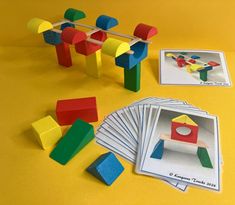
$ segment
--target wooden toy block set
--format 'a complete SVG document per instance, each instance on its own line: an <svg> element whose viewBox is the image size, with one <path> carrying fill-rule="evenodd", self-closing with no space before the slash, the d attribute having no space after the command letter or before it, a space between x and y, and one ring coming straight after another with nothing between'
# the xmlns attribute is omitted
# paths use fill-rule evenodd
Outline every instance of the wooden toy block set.
<svg viewBox="0 0 235 205"><path fill-rule="evenodd" d="M177 56L171 53L167 53L166 56L172 58L177 64L179 68L187 67L186 68L187 72L190 73L194 72L198 72L202 81L207 81L208 79L208 71L210 71L214 69L214 67L219 66L220 64L216 62L212 61L206 62L202 62L204 61L200 60L200 56L197 55L187 56L187 52L182 52Z"/></svg>
<svg viewBox="0 0 235 205"><path fill-rule="evenodd" d="M137 25L134 30L133 35L124 34L110 30L114 27L118 25L118 19L105 15L100 15L96 20L95 26L92 26L81 23L79 21L87 16L83 11L71 8L69 8L64 12L64 19L54 23L38 18L31 19L28 23L28 29L34 33L42 33L45 43L55 46L58 62L61 66L68 67L72 66L72 59L70 50L70 46L74 46L77 53L85 56L86 64L86 71L87 75L97 78L101 77L101 69L102 65L101 52L112 57L113 57L117 66L124 68L124 87L129 90L136 92L140 90L141 68L141 62L147 57L148 51L148 44L150 44L150 39L157 34L157 30L155 27L142 23ZM124 38L130 40L127 42L108 36L109 35ZM88 33L78 29L83 28L89 29Z"/></svg>
<svg viewBox="0 0 235 205"><path fill-rule="evenodd" d="M53 146L55 147L50 154L50 158L63 165L65 165L88 144L94 137L94 131L93 126L88 123L98 121L98 116L96 102L96 97L89 97L87 98L58 100L56 106L56 111L57 123L51 116L47 116L33 123L32 124L32 128L39 143L43 149L47 149ZM102 155L93 162L87 169L88 172L106 184L111 185L123 171L125 169L123 167L113 153L109 152ZM63 136L61 128L64 125L72 125Z"/></svg>

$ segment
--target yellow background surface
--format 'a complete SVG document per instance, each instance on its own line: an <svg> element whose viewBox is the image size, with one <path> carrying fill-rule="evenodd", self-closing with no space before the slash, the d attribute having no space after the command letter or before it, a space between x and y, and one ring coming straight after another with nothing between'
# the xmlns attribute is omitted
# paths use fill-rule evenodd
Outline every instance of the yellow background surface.
<svg viewBox="0 0 235 205"><path fill-rule="evenodd" d="M224 50L226 56L231 77L235 81L234 61L235 29L234 23L235 15L235 1L223 0L205 1L201 0L155 1L151 0L139 1L92 1L88 0L78 1L21 1L0 1L1 14L0 51L0 86L1 90L0 111L1 115L0 172L0 204L8 205L13 204L55 204L59 205L108 204L181 204L234 204L235 165L234 148L235 141L233 128L235 123L234 116L235 88L213 87L174 86L160 86L158 82L158 56L159 48L194 48ZM124 172L111 187L106 186L85 172L86 167L101 154L108 150L96 145L94 140L85 148L66 166L61 166L49 158L50 149L46 151L42 150L34 138L30 126L33 121L50 114L54 117L55 105L58 99L86 97L96 95L99 113L99 122L93 124L96 128L109 113L142 98L152 96L174 98L184 100L211 113L219 116L222 152L224 164L222 172L222 192L218 193L190 187L186 193L180 192L163 182L159 180L135 174L132 165L119 158L125 168ZM40 35L32 34L26 30L26 24L29 19L36 16L52 21L62 18L64 10L69 7L85 10L88 17L81 22L94 24L96 17L101 14L107 14L118 18L121 24L114 30L132 34L136 23L143 22L157 26L159 30L159 35L155 37L151 46L149 57L142 63L142 88L140 92L134 93L123 88L123 69L115 66L113 59L107 56L103 56L103 76L99 79L94 79L84 74L84 57L73 52L74 65L68 69L64 69L56 63L55 51L53 47L45 45Z"/></svg>

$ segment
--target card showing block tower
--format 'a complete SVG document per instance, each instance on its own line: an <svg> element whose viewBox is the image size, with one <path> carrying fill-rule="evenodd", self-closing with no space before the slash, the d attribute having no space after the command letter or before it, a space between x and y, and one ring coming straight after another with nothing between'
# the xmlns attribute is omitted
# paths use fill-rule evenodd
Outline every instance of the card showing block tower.
<svg viewBox="0 0 235 205"><path fill-rule="evenodd" d="M164 142L166 141L169 143L176 143L180 144L184 146L196 146L197 148L197 155L199 159L202 166L208 168L213 168L213 166L207 150L208 146L202 141L198 139L198 126L191 118L186 115L182 115L172 119L171 124L171 135L165 134L161 134L159 138L160 138L156 144L151 155L151 158L160 159L162 159L164 152Z"/></svg>

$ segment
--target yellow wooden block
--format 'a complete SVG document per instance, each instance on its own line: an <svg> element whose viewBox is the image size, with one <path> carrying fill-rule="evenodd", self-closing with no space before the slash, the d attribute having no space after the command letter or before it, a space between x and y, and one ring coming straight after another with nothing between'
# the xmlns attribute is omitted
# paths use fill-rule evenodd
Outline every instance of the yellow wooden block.
<svg viewBox="0 0 235 205"><path fill-rule="evenodd" d="M176 56L175 55L171 53L167 53L166 56L168 57L172 57L176 58Z"/></svg>
<svg viewBox="0 0 235 205"><path fill-rule="evenodd" d="M191 66L192 65L187 65L186 68L187 72L192 73Z"/></svg>
<svg viewBox="0 0 235 205"><path fill-rule="evenodd" d="M192 64L190 67L191 71L193 71L194 72L199 70L203 68L203 66L198 64Z"/></svg>
<svg viewBox="0 0 235 205"><path fill-rule="evenodd" d="M102 52L108 55L115 57L117 57L125 53L130 50L130 45L126 42L124 42L120 40L112 38L108 38L103 44L102 48Z"/></svg>
<svg viewBox="0 0 235 205"><path fill-rule="evenodd" d="M49 22L39 18L35 18L31 19L28 23L27 26L30 31L34 33L41 33L51 29L53 29L53 25Z"/></svg>
<svg viewBox="0 0 235 205"><path fill-rule="evenodd" d="M34 131L36 137L43 149L45 149L56 144L57 141L62 137L62 133L61 128L57 123L51 116L47 116L31 124Z"/></svg>
<svg viewBox="0 0 235 205"><path fill-rule="evenodd" d="M94 54L93 54L86 56L86 73L90 76L97 78L99 78L101 75L101 69L102 65L101 56L101 50L96 51Z"/></svg>
<svg viewBox="0 0 235 205"><path fill-rule="evenodd" d="M190 125L197 126L197 124L190 118L186 115L180 115L180 116L173 119L172 118L172 122L176 122L183 123Z"/></svg>

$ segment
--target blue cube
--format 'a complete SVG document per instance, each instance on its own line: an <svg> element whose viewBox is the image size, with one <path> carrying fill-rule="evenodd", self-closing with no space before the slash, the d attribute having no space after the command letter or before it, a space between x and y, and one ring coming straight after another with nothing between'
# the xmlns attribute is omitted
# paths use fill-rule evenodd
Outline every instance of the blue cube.
<svg viewBox="0 0 235 205"><path fill-rule="evenodd" d="M125 169L113 153L109 152L107 153L106 153L97 158L87 169L88 172L103 182L108 185L111 185L119 176L123 171Z"/></svg>

